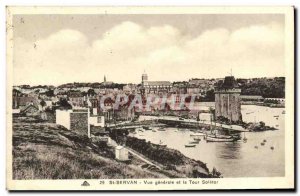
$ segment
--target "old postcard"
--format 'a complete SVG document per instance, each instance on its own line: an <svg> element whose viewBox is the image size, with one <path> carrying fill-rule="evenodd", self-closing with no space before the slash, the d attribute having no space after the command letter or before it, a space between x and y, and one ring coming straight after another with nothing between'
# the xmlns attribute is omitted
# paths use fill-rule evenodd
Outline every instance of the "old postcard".
<svg viewBox="0 0 300 196"><path fill-rule="evenodd" d="M294 189L294 7L7 7L7 190L213 190L228 189Z"/></svg>

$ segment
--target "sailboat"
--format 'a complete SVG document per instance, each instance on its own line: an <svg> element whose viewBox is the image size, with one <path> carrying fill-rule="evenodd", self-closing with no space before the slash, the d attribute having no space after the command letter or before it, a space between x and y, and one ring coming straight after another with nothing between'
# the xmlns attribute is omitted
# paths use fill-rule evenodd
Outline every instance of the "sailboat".
<svg viewBox="0 0 300 196"><path fill-rule="evenodd" d="M244 135L243 142L246 143L248 139L246 138L245 133L244 131Z"/></svg>
<svg viewBox="0 0 300 196"><path fill-rule="evenodd" d="M214 131L214 135L212 130L210 126L211 132L212 133L206 136L206 141L209 142L232 142L236 141L236 138L235 138L231 136L217 134L217 131L219 130L215 129Z"/></svg>
<svg viewBox="0 0 300 196"><path fill-rule="evenodd" d="M164 144L160 139L160 141L158 145L162 147L166 147L168 145Z"/></svg>

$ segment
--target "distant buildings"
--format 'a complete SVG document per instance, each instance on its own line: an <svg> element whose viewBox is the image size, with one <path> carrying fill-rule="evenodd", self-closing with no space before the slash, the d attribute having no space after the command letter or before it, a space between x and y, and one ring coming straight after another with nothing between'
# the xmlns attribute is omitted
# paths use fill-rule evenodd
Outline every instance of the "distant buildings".
<svg viewBox="0 0 300 196"><path fill-rule="evenodd" d="M241 89L239 89L236 81L234 77L232 76L229 76L225 77L224 82L220 82L215 89L215 114L216 118L220 117L224 117L231 121L238 121L242 120L240 99Z"/></svg>

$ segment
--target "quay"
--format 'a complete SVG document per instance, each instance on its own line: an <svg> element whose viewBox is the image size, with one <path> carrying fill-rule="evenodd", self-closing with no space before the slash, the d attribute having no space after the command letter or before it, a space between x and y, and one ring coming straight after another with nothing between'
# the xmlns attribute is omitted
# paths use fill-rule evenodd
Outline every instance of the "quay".
<svg viewBox="0 0 300 196"><path fill-rule="evenodd" d="M182 120L177 117L173 116L161 116L159 117L155 116L151 116L151 120L140 121L136 122L132 122L128 121L116 124L112 124L108 126L108 127L116 129L128 129L141 128L142 126L154 124L157 126L157 123L175 127L177 126L189 128L206 128L211 125L211 122L205 121L199 121L192 119L182 119ZM248 132L250 131L246 129L241 126L237 125L230 125L218 123L213 123L213 125L217 128L222 128L237 132Z"/></svg>

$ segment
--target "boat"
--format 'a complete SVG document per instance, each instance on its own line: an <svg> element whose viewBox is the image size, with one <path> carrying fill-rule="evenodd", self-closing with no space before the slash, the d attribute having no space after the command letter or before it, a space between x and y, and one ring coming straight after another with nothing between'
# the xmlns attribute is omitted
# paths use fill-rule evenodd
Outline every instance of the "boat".
<svg viewBox="0 0 300 196"><path fill-rule="evenodd" d="M164 144L163 143L160 139L160 141L158 145L162 147L166 147L168 145Z"/></svg>
<svg viewBox="0 0 300 196"><path fill-rule="evenodd" d="M258 149L258 146L253 147L257 149Z"/></svg>
<svg viewBox="0 0 300 196"><path fill-rule="evenodd" d="M195 147L197 145L195 144L185 144L185 147Z"/></svg>
<svg viewBox="0 0 300 196"><path fill-rule="evenodd" d="M194 134L190 134L190 136L205 136L207 134L201 133L192 133Z"/></svg>
<svg viewBox="0 0 300 196"><path fill-rule="evenodd" d="M246 138L245 133L244 131L244 135L243 142L246 143L248 139Z"/></svg>
<svg viewBox="0 0 300 196"><path fill-rule="evenodd" d="M194 138L195 141L201 141L201 139L199 138Z"/></svg>
<svg viewBox="0 0 300 196"><path fill-rule="evenodd" d="M268 141L266 140L265 138L263 141L264 143Z"/></svg>
<svg viewBox="0 0 300 196"><path fill-rule="evenodd" d="M147 130L151 130L152 129L147 126L142 126L143 129Z"/></svg>
<svg viewBox="0 0 300 196"><path fill-rule="evenodd" d="M285 114L286 113L284 109L282 112L282 114Z"/></svg>
<svg viewBox="0 0 300 196"><path fill-rule="evenodd" d="M275 150L274 149L273 145L272 147L270 147L271 150Z"/></svg>
<svg viewBox="0 0 300 196"><path fill-rule="evenodd" d="M263 142L260 144L263 146L266 144Z"/></svg>
<svg viewBox="0 0 300 196"><path fill-rule="evenodd" d="M225 139L229 139L234 137L226 135L214 134L209 134L208 137L214 138Z"/></svg>
<svg viewBox="0 0 300 196"><path fill-rule="evenodd" d="M158 131L167 131L163 128L159 128Z"/></svg>
<svg viewBox="0 0 300 196"><path fill-rule="evenodd" d="M152 132L156 132L156 130L152 130Z"/></svg>
<svg viewBox="0 0 300 196"><path fill-rule="evenodd" d="M233 138L221 138L211 137L207 136L206 141L209 142L232 142L237 141Z"/></svg>
<svg viewBox="0 0 300 196"><path fill-rule="evenodd" d="M275 115L273 116L278 118L279 116L280 115Z"/></svg>
<svg viewBox="0 0 300 196"><path fill-rule="evenodd" d="M190 141L189 144L199 144L199 141L195 140L194 141Z"/></svg>

